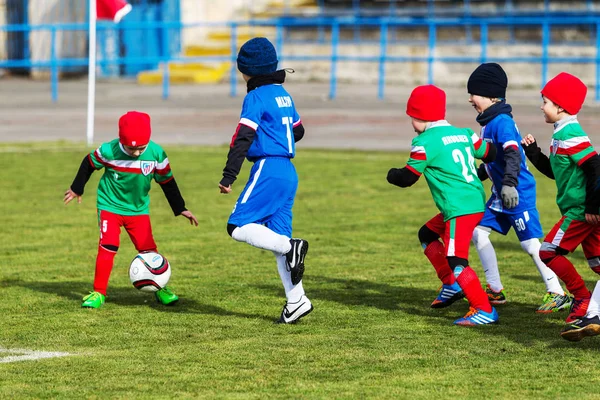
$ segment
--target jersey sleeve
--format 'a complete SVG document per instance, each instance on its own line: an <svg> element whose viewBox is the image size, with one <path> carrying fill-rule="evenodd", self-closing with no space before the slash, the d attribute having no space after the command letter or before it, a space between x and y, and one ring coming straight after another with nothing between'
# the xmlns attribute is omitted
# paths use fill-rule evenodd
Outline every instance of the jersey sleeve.
<svg viewBox="0 0 600 400"><path fill-rule="evenodd" d="M557 155L560 154L569 156L579 167L586 161L597 154L592 145L588 136L584 135L582 136L576 136L564 139L559 141L557 151Z"/></svg>
<svg viewBox="0 0 600 400"><path fill-rule="evenodd" d="M487 155L489 148L489 143L485 141L477 134L469 129L465 129L467 130L467 134L471 139L474 149L474 157L481 160Z"/></svg>
<svg viewBox="0 0 600 400"><path fill-rule="evenodd" d="M294 105L293 114L294 112L293 121L293 126L294 128L302 124L301 118L296 109Z"/></svg>
<svg viewBox="0 0 600 400"><path fill-rule="evenodd" d="M157 164L154 173L154 178L156 182L162 185L172 180L173 178L173 174L170 165L168 157L165 151L161 148L158 149Z"/></svg>
<svg viewBox="0 0 600 400"><path fill-rule="evenodd" d="M88 157L89 161L93 168L97 170L102 169L106 165L108 160L111 159L111 153L110 146L106 144L103 144L95 150L91 152Z"/></svg>
<svg viewBox="0 0 600 400"><path fill-rule="evenodd" d="M508 120L504 119L494 135L493 142L497 144L497 148L501 147L505 151L510 148L519 151L520 135L516 126L512 120Z"/></svg>
<svg viewBox="0 0 600 400"><path fill-rule="evenodd" d="M242 108L239 124L241 124L249 127L256 131L260 123L263 113L263 105L259 98L251 92L251 93L246 96L243 103Z"/></svg>
<svg viewBox="0 0 600 400"><path fill-rule="evenodd" d="M428 164L427 154L426 151L425 144L419 137L415 137L412 141L411 146L411 152L409 158L407 162L407 168L418 176L420 176L425 170Z"/></svg>

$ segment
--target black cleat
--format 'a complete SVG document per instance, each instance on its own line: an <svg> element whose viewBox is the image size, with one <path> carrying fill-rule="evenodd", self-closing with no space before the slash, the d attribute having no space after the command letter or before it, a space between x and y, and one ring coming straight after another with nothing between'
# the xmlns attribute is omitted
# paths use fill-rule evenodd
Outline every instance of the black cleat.
<svg viewBox="0 0 600 400"><path fill-rule="evenodd" d="M302 279L305 269L304 260L308 250L308 241L301 239L290 239L291 249L286 255L287 265L288 263L288 269L291 274L291 280L293 285L297 285Z"/></svg>
<svg viewBox="0 0 600 400"><path fill-rule="evenodd" d="M600 316L588 317L585 316L567 325L561 332L560 335L565 339L571 341L578 341L582 340L585 336L593 336L600 335Z"/></svg>

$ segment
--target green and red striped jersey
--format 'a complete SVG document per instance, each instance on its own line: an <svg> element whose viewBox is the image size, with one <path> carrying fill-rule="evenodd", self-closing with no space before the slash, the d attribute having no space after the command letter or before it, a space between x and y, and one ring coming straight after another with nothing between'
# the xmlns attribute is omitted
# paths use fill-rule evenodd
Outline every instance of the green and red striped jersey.
<svg viewBox="0 0 600 400"><path fill-rule="evenodd" d="M445 121L436 121L427 130L413 139L410 157L406 167L419 176L424 174L436 206L443 215L445 221L459 216L483 212L485 208L485 194L483 186L477 175L475 163L475 158L481 159L486 156L489 145L470 129L466 128L459 128L452 126Z"/></svg>
<svg viewBox="0 0 600 400"><path fill-rule="evenodd" d="M149 213L151 181L155 180L158 184L164 184L173 179L172 173L167 155L160 145L150 141L144 152L138 157L134 157L127 154L117 138L102 145L88 156L90 162L95 169L106 168L99 182L97 194L97 208L121 215L140 215Z"/></svg>
<svg viewBox="0 0 600 400"><path fill-rule="evenodd" d="M551 140L549 160L554 174L557 188L557 203L562 215L581 221L585 221L585 207L587 178L581 166L585 161L597 154L592 145L588 136L583 130L575 117L568 120L557 123Z"/></svg>

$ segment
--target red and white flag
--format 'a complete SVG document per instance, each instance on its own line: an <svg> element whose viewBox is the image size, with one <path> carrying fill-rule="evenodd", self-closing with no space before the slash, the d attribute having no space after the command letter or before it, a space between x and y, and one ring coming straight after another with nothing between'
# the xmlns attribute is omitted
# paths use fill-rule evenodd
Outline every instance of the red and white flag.
<svg viewBox="0 0 600 400"><path fill-rule="evenodd" d="M117 23L127 14L131 11L132 7L124 0L96 0L97 19L106 19L111 20Z"/></svg>

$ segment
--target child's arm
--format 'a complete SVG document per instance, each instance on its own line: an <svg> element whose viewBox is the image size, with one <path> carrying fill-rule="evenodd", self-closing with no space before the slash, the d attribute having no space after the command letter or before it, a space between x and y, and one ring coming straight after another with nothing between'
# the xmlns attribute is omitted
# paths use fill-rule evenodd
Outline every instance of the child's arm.
<svg viewBox="0 0 600 400"><path fill-rule="evenodd" d="M389 183L400 187L409 187L417 182L421 174L420 174L409 166L408 165L403 168L392 168L388 171L387 180Z"/></svg>
<svg viewBox="0 0 600 400"><path fill-rule="evenodd" d="M236 179L248 151L254 139L256 132L252 127L240 123L233 138L230 146L230 150L228 154L226 165L223 171L223 177L219 184L222 193L229 193L231 190L231 186Z"/></svg>
<svg viewBox="0 0 600 400"><path fill-rule="evenodd" d="M196 217L190 211L186 209L184 200L181 194L177 184L173 176L173 178L162 183L159 182L161 189L162 189L175 216L181 215L188 219L191 224L198 226L198 221Z"/></svg>
<svg viewBox="0 0 600 400"><path fill-rule="evenodd" d="M529 160L540 172L546 176L551 179L555 179L550 163L549 159L546 155L541 152L541 150L537 144L535 139L530 133L523 138L521 142L523 146L526 155Z"/></svg>
<svg viewBox="0 0 600 400"><path fill-rule="evenodd" d="M81 198L84 192L84 188L92 174L96 169L92 163L90 155L86 155L82 161L80 167L76 176L72 184L69 189L65 193L64 204L67 204L75 198L77 198L79 203L81 203Z"/></svg>
<svg viewBox="0 0 600 400"><path fill-rule="evenodd" d="M304 136L305 132L305 130L303 126L301 121L299 121L298 124L293 126L293 133L295 142L297 142L301 140Z"/></svg>
<svg viewBox="0 0 600 400"><path fill-rule="evenodd" d="M586 198L585 205L586 221L589 223L596 224L600 223L600 155L595 154L582 163L581 166L587 178L586 187Z"/></svg>
<svg viewBox="0 0 600 400"><path fill-rule="evenodd" d="M485 163L493 162L496 158L497 150L494 144L490 142L485 141L470 129L467 131L471 133L471 140L473 144L475 150L474 157L479 159Z"/></svg>

